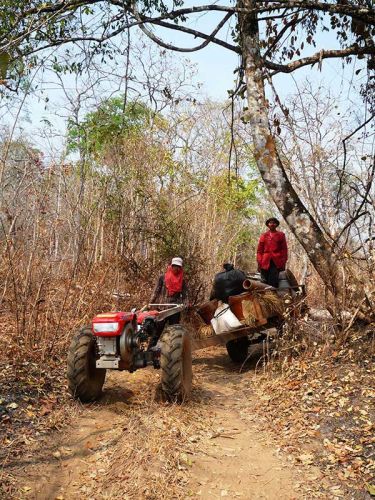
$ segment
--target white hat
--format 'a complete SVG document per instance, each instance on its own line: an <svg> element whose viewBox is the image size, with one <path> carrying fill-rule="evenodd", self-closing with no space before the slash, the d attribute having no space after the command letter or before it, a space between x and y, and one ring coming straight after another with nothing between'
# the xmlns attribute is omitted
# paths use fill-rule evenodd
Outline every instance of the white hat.
<svg viewBox="0 0 375 500"><path fill-rule="evenodd" d="M181 267L183 266L183 262L182 258L178 257L176 257L172 259L171 264L172 265L176 265Z"/></svg>

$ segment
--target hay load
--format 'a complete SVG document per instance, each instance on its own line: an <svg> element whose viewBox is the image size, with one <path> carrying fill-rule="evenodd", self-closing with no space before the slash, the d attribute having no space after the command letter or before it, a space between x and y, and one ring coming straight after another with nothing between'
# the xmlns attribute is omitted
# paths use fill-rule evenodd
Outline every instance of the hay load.
<svg viewBox="0 0 375 500"><path fill-rule="evenodd" d="M243 288L245 292L228 297L228 307L231 313L233 313L240 323L242 327L247 327L254 329L266 324L270 318L278 318L280 321L284 316L289 304L294 301L297 304L300 300L294 300L300 297L304 297L302 291L296 290L295 281L294 275L291 284L288 276L284 273L285 286L280 289L276 289L269 285L258 280L247 278L243 283ZM195 330L198 334L198 338L206 338L215 334L211 324L212 320L215 325L217 316L222 313L223 302L215 299L200 305L194 313ZM216 333L222 333L219 328ZM229 327L228 332L234 329Z"/></svg>

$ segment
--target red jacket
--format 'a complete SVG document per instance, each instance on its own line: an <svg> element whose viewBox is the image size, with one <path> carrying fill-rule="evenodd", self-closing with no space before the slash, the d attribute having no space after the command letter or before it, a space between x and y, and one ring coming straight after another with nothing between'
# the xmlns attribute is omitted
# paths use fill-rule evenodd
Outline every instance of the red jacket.
<svg viewBox="0 0 375 500"><path fill-rule="evenodd" d="M288 258L286 238L284 233L280 231L273 232L267 231L260 236L257 252L257 261L261 268L261 269L268 270L270 266L270 261L272 260L278 269L284 268Z"/></svg>

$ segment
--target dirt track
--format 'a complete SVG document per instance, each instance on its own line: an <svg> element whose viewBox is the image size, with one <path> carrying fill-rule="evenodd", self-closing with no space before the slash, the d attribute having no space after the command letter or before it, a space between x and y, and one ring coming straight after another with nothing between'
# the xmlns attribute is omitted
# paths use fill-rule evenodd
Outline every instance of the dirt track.
<svg viewBox="0 0 375 500"><path fill-rule="evenodd" d="M212 348L198 353L194 360L194 389L191 403L181 406L169 405L155 401L154 389L159 382L159 373L153 369L141 370L133 374L113 372L107 378L102 399L96 404L79 408L70 428L40 443L22 464L15 464L12 473L17 475L20 481L19 498L48 499L155 498L205 498L288 499L309 498L299 491L299 486L307 480L282 456L251 410L254 399L252 384L256 382L254 372L255 360L243 374L238 372L239 367L230 361L224 349Z"/></svg>

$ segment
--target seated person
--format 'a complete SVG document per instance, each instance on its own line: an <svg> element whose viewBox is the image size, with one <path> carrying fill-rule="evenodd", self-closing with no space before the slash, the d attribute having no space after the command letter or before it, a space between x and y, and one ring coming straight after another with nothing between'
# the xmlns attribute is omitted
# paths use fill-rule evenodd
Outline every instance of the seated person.
<svg viewBox="0 0 375 500"><path fill-rule="evenodd" d="M224 271L220 272L215 275L213 286L210 296L210 300L217 299L227 303L229 296L237 295L244 292L243 283L246 278L246 276L244 272L238 269L235 269L233 265L229 263L224 263L223 265Z"/></svg>

